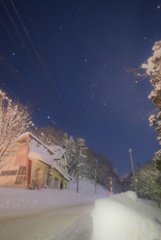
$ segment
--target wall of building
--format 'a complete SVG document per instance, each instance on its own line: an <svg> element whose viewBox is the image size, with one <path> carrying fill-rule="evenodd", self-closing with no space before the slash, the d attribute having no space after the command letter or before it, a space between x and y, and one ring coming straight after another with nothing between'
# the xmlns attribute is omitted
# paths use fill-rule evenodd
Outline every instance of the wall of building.
<svg viewBox="0 0 161 240"><path fill-rule="evenodd" d="M33 182L33 181L40 187L44 187L47 185L51 188L63 189L68 188L69 181L68 181L64 178L62 174L61 174L55 169L51 169L51 167L47 164L37 159L28 159L29 151L29 143L28 145L29 138L30 137L26 136L25 137L15 144L13 151L8 154L5 160L3 165L1 162L0 169L0 186L8 187L12 187L27 188L32 186ZM65 166L64 158L62 162L63 166Z"/></svg>
<svg viewBox="0 0 161 240"><path fill-rule="evenodd" d="M54 169L50 169L49 173L48 174L47 186L51 188L62 189L67 189L68 187L69 182L57 171Z"/></svg>
<svg viewBox="0 0 161 240"><path fill-rule="evenodd" d="M27 149L27 145L25 144L21 144L17 143L14 147L12 151L8 153L8 154L2 162L0 168L0 186L4 186L9 187L15 185L15 187L22 187L26 186L26 167Z"/></svg>

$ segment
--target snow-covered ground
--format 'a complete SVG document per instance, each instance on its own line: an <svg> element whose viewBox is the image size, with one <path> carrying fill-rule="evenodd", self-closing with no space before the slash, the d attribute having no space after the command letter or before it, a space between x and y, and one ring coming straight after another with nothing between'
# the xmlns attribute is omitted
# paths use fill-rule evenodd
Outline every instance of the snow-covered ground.
<svg viewBox="0 0 161 240"><path fill-rule="evenodd" d="M52 207L59 208L62 206L67 206L74 205L82 203L88 203L93 202L97 199L101 197L109 197L109 192L99 185L97 186L95 195L95 187L93 183L82 178L79 185L79 191L80 192L76 193L76 183L72 182L71 181L69 190L65 190L45 189L37 190L6 188L0 188L0 217L5 215L9 216L10 215L22 213L22 211L28 210L32 210Z"/></svg>
<svg viewBox="0 0 161 240"><path fill-rule="evenodd" d="M32 239L45 240L70 239L80 240L78 239L95 240L161 240L161 211L154 202L146 201L137 198L134 192L130 192L114 195L110 197L108 191L97 185L97 192L95 195L95 189L94 184L85 180L81 180L79 188L79 193L76 193L76 184L72 182L69 190L64 190L44 189L40 190L10 189L0 188L0 239L5 240ZM83 231L82 227L86 228L86 232L88 233L88 228L90 229L89 236L82 236ZM94 206L88 203L96 202ZM78 234L74 229L79 228ZM18 233L16 233L16 229L18 225ZM52 208L52 212L48 210ZM30 228L30 236L28 233ZM31 212L35 214L30 215ZM24 218L21 216L28 216ZM57 221L61 222L59 225Z"/></svg>
<svg viewBox="0 0 161 240"><path fill-rule="evenodd" d="M145 201L137 198L134 192L129 191L125 193L119 194L112 196L107 199L103 199L97 200L95 204L95 208L93 212L93 240L108 240L106 239L114 240L161 240L161 210L157 207L155 203Z"/></svg>

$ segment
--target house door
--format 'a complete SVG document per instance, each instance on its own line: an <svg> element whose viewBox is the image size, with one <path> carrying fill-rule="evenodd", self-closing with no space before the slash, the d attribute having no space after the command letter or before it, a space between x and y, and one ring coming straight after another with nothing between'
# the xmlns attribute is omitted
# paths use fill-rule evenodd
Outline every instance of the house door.
<svg viewBox="0 0 161 240"><path fill-rule="evenodd" d="M61 181L60 185L60 189L63 189L63 181Z"/></svg>
<svg viewBox="0 0 161 240"><path fill-rule="evenodd" d="M54 188L57 188L58 190L58 178L55 177L54 180Z"/></svg>
<svg viewBox="0 0 161 240"><path fill-rule="evenodd" d="M42 187L43 183L43 171L41 169L37 169L35 173L35 182L38 187Z"/></svg>
<svg viewBox="0 0 161 240"><path fill-rule="evenodd" d="M52 183L52 175L48 173L47 176L47 178L46 183L49 188L51 187Z"/></svg>

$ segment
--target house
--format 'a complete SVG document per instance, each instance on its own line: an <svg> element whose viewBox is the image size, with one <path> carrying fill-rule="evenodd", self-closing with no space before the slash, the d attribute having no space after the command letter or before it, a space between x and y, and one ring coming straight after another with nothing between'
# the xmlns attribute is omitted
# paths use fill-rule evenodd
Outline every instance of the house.
<svg viewBox="0 0 161 240"><path fill-rule="evenodd" d="M70 179L68 173L66 156L65 155L65 149L59 146L48 146L43 143L35 136L32 133L28 132L20 136L18 140L14 143L14 147L12 151L8 153L5 157L0 163L0 186L11 187L32 188L36 185L38 187L45 187L61 189L68 188L69 183Z"/></svg>

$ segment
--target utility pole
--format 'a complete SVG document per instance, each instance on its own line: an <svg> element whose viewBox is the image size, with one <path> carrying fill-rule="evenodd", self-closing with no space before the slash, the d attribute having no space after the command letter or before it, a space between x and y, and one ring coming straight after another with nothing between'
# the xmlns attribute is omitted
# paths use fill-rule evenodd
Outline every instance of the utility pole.
<svg viewBox="0 0 161 240"><path fill-rule="evenodd" d="M79 190L79 185L80 171L80 160L81 152L82 152L80 148L80 150L78 159L77 170L77 182L76 191L78 194Z"/></svg>
<svg viewBox="0 0 161 240"><path fill-rule="evenodd" d="M80 166L78 163L77 168L77 186L76 191L78 194L79 190L79 184L80 172L80 168L79 170Z"/></svg>
<svg viewBox="0 0 161 240"><path fill-rule="evenodd" d="M96 164L95 171L95 192L96 194L96 190L97 180L97 159L95 159Z"/></svg>
<svg viewBox="0 0 161 240"><path fill-rule="evenodd" d="M137 189L135 175L134 168L132 154L132 149L129 149L130 158L132 170L133 179L134 183L134 188L137 195Z"/></svg>
<svg viewBox="0 0 161 240"><path fill-rule="evenodd" d="M111 176L110 178L110 196L112 196L113 192L112 184L112 180L113 180Z"/></svg>

